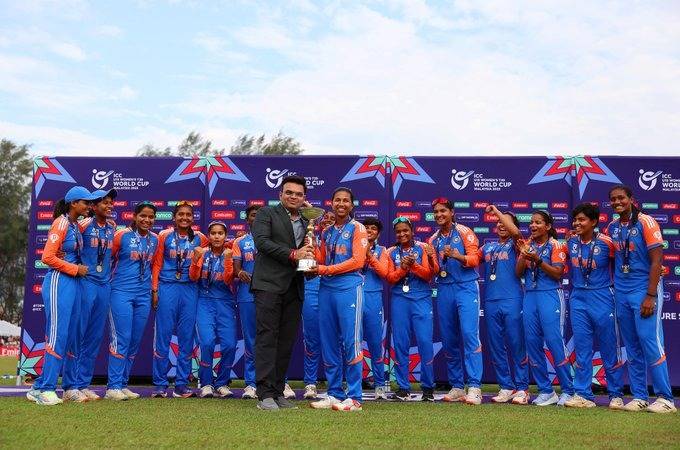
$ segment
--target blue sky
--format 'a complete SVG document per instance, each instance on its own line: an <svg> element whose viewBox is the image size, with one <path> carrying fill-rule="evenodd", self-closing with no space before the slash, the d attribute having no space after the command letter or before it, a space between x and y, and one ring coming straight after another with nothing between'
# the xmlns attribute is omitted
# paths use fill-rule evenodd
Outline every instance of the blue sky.
<svg viewBox="0 0 680 450"><path fill-rule="evenodd" d="M635 154L678 155L680 135L680 1L476 1L429 2L413 0L361 2L296 0L285 2L231 1L20 1L0 0L0 136L21 143L32 143L35 155L132 155L141 145L174 146L191 130L199 131L220 147L229 147L241 133L272 135L280 130L299 139L309 154L357 154L456 155Z"/></svg>

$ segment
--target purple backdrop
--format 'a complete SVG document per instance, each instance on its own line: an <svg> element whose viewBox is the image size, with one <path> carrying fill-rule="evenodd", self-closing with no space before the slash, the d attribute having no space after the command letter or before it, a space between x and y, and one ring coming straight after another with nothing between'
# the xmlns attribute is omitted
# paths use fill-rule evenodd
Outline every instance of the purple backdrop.
<svg viewBox="0 0 680 450"><path fill-rule="evenodd" d="M310 201L328 209L327 199L336 186L345 185L353 189L358 199L355 217L378 216L388 227L394 215L407 215L415 222L417 237L424 240L434 232L436 226L430 211L430 201L437 196L448 196L455 204L457 220L475 230L481 243L493 238L494 221L484 215L484 208L491 202L518 214L524 233L532 209L547 209L555 216L560 233L569 228L568 217L571 207L581 201L598 201L603 213L603 224L612 218L607 200L608 187L621 181L634 189L643 209L658 220L664 232L664 263L670 272L665 278L664 325L671 379L674 386L680 386L680 353L667 344L679 339L680 297L680 158L599 158L593 157L503 158L318 157L158 158L40 158L35 160L22 340L19 368L20 375L35 375L41 372L44 347L44 314L40 286L46 270L40 261L40 254L50 225L53 204L74 182L92 189L115 187L119 192L115 209L118 226L129 223L133 206L141 200L153 200L159 208L155 231L168 226L174 202L185 199L196 202L196 223L200 226L218 218L229 224L231 236L245 227L244 208L251 203L267 204L277 201L279 184L283 176L294 172L307 177ZM152 316L149 321L133 375L150 375ZM293 380L302 377L302 344L298 342L289 374ZM435 336L435 373L437 381L445 381L441 343ZM105 375L108 339L108 330L97 362L96 375ZM234 376L242 375L243 344L239 340ZM601 362L596 354L593 381L599 384L604 380ZM411 362L414 380L419 378L419 357L413 347ZM483 381L494 382L494 374L486 357ZM389 246L394 237L385 231L380 243ZM484 322L481 318L482 342L486 342ZM176 346L171 345L170 356L174 361ZM568 350L574 351L568 331ZM368 357L364 367L365 373L371 365Z"/></svg>

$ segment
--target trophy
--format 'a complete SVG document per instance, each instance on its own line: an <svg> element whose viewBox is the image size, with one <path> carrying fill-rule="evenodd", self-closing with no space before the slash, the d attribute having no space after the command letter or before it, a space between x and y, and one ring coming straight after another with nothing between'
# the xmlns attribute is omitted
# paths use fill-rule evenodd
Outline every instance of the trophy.
<svg viewBox="0 0 680 450"><path fill-rule="evenodd" d="M314 246L314 232L315 222L318 218L322 217L325 212L325 209L314 207L300 207L300 213L308 222L306 239ZM316 266L318 262L313 258L309 259L299 259L297 270L300 271L306 271Z"/></svg>

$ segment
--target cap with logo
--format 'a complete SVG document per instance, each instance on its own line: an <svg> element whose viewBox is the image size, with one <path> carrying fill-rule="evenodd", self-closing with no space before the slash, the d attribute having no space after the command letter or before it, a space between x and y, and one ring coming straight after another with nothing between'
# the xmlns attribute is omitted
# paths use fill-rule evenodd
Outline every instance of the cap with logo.
<svg viewBox="0 0 680 450"><path fill-rule="evenodd" d="M81 186L75 186L68 190L64 197L64 201L68 203L75 201L82 200L92 201L98 197L88 191L85 187Z"/></svg>
<svg viewBox="0 0 680 450"><path fill-rule="evenodd" d="M97 190L91 193L95 196L95 199L102 199L106 197L108 197L112 199L116 199L117 193L116 189L113 188L109 190Z"/></svg>

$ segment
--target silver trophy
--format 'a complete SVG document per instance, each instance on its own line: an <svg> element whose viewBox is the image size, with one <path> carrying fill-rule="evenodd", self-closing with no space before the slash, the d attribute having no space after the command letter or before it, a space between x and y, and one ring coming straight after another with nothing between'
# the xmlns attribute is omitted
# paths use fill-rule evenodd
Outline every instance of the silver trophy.
<svg viewBox="0 0 680 450"><path fill-rule="evenodd" d="M306 239L313 247L315 246L314 239L314 235L315 221L324 215L325 211L324 209L316 207L300 207L300 213L308 222ZM297 270L300 271L307 271L317 266L317 262L313 257L308 259L299 259Z"/></svg>

